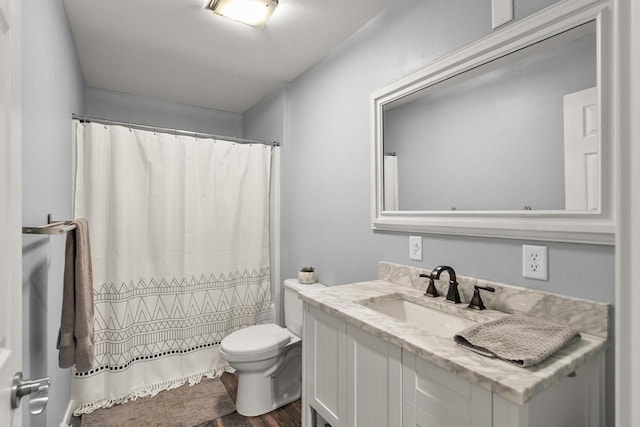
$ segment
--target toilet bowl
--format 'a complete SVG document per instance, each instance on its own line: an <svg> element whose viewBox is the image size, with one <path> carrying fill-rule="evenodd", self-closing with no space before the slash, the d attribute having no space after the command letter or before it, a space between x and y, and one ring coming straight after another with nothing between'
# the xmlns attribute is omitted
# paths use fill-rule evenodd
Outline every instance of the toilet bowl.
<svg viewBox="0 0 640 427"><path fill-rule="evenodd" d="M302 389L302 348L301 344L302 328L302 302L297 295L299 291L324 288L322 284L307 285L298 283L297 279L287 279L284 283L284 307L286 328L273 324L267 324L251 326L232 333L223 339L220 346L220 356L225 360L237 371L238 383L236 406L238 413L245 416L255 416L264 414L300 398Z"/></svg>

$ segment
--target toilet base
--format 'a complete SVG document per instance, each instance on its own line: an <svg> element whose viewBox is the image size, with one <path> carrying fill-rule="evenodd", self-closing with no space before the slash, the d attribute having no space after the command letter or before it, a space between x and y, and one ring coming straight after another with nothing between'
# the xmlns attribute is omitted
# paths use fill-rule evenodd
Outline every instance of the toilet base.
<svg viewBox="0 0 640 427"><path fill-rule="evenodd" d="M301 342L299 341L290 345L272 368L265 372L248 372L237 368L238 386L236 404L237 412L244 416L255 416L262 415L300 398L302 389L302 371Z"/></svg>

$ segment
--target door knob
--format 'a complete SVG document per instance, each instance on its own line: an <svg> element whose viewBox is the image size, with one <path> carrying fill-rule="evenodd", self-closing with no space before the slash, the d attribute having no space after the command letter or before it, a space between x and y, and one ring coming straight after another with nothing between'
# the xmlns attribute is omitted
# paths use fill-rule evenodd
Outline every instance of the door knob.
<svg viewBox="0 0 640 427"><path fill-rule="evenodd" d="M23 380L22 372L18 372L14 376L11 389L11 405L12 409L17 409L20 405L21 398L27 395L32 395L29 404L30 413L36 415L43 412L48 402L48 394L50 383L50 379L49 377L33 380Z"/></svg>

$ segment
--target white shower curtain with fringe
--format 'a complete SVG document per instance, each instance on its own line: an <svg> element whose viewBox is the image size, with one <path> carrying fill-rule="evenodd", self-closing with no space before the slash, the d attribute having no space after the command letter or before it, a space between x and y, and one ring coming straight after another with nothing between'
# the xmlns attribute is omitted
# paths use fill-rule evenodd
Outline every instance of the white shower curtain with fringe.
<svg viewBox="0 0 640 427"><path fill-rule="evenodd" d="M196 383L203 377L215 377L230 368L218 355L219 342L228 334L247 325L271 322L271 295L269 261L269 196L272 147L261 144L237 144L223 141L129 129L121 126L74 122L76 133L76 163L74 217L88 219L93 257L95 321L95 361L90 372L73 374L72 394L77 415L190 383Z"/></svg>

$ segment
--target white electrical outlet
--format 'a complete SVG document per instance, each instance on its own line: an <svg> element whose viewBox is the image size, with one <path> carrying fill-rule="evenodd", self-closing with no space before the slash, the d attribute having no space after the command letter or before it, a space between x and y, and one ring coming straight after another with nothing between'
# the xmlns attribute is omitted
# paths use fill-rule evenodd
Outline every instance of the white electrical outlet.
<svg viewBox="0 0 640 427"><path fill-rule="evenodd" d="M422 261L422 236L409 236L409 258L412 260Z"/></svg>
<svg viewBox="0 0 640 427"><path fill-rule="evenodd" d="M545 246L523 245L523 277L539 280L548 280L548 248Z"/></svg>

